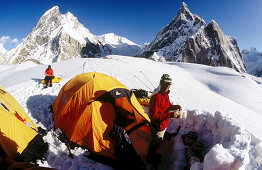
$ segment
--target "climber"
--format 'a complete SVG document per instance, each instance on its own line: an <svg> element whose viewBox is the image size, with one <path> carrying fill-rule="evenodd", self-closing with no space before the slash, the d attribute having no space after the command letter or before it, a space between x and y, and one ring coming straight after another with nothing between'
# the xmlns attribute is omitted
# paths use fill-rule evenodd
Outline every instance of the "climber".
<svg viewBox="0 0 262 170"><path fill-rule="evenodd" d="M52 79L54 78L53 73L53 68L52 70L51 65L48 65L48 67L45 72L45 88L49 87L48 86L48 82L50 81L50 87L52 87Z"/></svg>
<svg viewBox="0 0 262 170"><path fill-rule="evenodd" d="M170 102L169 97L170 87L172 83L172 78L167 74L163 74L160 81L160 91L151 97L150 103L149 106L150 106L149 111L149 116L151 120L152 125L150 129L151 129L152 140L149 147L147 155L147 163L154 164L159 164L161 161L161 155L156 153L156 152L160 145L163 139L170 118L172 118L176 117L176 111L181 111L182 107L179 105L172 105Z"/></svg>

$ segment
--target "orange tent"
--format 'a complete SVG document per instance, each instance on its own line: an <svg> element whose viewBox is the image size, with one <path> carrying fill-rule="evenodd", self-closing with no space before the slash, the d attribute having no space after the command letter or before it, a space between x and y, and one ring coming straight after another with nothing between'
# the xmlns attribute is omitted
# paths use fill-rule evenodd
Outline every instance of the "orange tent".
<svg viewBox="0 0 262 170"><path fill-rule="evenodd" d="M139 154L144 161L151 138L150 129L147 123L150 123L150 119L138 102L134 94L126 87L117 80L107 75L100 73L93 72L91 73L86 73L76 76L64 85L52 105L52 107L54 114L55 127L62 129L63 133L68 137L70 141L74 142L90 150L94 153L111 158L115 158L114 153L115 145L116 141L109 135L116 124L124 128L128 135L137 154Z"/></svg>

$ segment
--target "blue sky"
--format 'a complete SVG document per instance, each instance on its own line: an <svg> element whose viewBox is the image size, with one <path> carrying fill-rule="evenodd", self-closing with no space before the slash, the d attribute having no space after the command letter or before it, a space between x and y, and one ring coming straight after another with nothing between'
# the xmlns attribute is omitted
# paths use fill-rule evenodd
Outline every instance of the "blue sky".
<svg viewBox="0 0 262 170"><path fill-rule="evenodd" d="M5 0L0 3L0 42L4 43L5 48L9 50L19 43L27 36L43 14L49 9L56 5L60 7L60 12L64 14L69 11L87 28L96 35L113 32L119 36L123 36L138 44L142 44L146 42L151 42L162 28L171 22L174 18L182 4L183 0L133 0L129 1L121 0L42 0L13 0L9 1ZM218 23L223 32L227 35L236 37L241 51L245 48L255 47L262 52L262 0L184 0L191 12L203 18L207 24L213 19Z"/></svg>

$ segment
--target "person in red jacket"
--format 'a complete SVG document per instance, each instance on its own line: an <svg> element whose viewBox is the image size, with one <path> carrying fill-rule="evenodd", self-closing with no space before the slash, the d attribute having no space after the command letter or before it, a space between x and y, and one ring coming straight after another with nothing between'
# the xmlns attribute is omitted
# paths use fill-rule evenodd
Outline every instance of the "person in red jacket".
<svg viewBox="0 0 262 170"><path fill-rule="evenodd" d="M52 70L51 65L48 65L48 67L45 72L45 84L46 84L45 88L47 88L48 84L49 81L50 83L50 87L52 87L52 79L54 78L53 73L53 68Z"/></svg>
<svg viewBox="0 0 262 170"><path fill-rule="evenodd" d="M177 105L172 105L170 102L169 97L170 87L172 83L172 78L167 74L163 74L160 81L160 91L151 97L149 107L149 117L151 120L151 125L152 123L151 130L152 140L149 147L147 155L147 162L149 163L156 164L160 163L161 158L161 154L156 154L156 152L160 145L162 141L167 127L169 122L169 119L174 117L174 112L177 110L182 110L181 106Z"/></svg>

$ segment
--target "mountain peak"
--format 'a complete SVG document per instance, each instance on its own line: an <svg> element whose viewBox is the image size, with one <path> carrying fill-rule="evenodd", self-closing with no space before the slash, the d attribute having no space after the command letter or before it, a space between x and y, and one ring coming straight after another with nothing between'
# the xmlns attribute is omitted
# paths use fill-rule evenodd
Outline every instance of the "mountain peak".
<svg viewBox="0 0 262 170"><path fill-rule="evenodd" d="M100 40L100 41L106 44L116 45L125 44L134 45L138 45L124 37L119 36L113 33L106 33L108 34L104 34L96 37Z"/></svg>
<svg viewBox="0 0 262 170"><path fill-rule="evenodd" d="M188 20L193 20L193 18L194 18L192 13L190 11L186 3L184 2L183 1L182 6L179 11L177 17L178 15L181 19Z"/></svg>
<svg viewBox="0 0 262 170"><path fill-rule="evenodd" d="M189 11L187 4L184 2L183 1L181 9L186 10L184 11Z"/></svg>
<svg viewBox="0 0 262 170"><path fill-rule="evenodd" d="M111 37L118 36L114 33L107 33L102 35L105 35L103 36Z"/></svg>
<svg viewBox="0 0 262 170"><path fill-rule="evenodd" d="M215 20L211 20L210 24L216 26L217 28L218 25Z"/></svg>
<svg viewBox="0 0 262 170"><path fill-rule="evenodd" d="M244 63L243 62L243 58L238 47L236 39L225 35L220 28L217 23L213 20L207 25L203 19L197 15L191 13L186 3L183 2L181 7L176 17L166 26L159 32L154 40L147 46L140 51L138 55L142 57L149 58L155 51L160 56L164 56L167 60L171 60L181 62L189 62L209 65L214 66L226 66L234 69L238 71L245 71Z"/></svg>
<svg viewBox="0 0 262 170"><path fill-rule="evenodd" d="M207 28L210 29L215 30L213 31L218 31L222 32L218 24L213 20L210 20L212 21L208 24Z"/></svg>
<svg viewBox="0 0 262 170"><path fill-rule="evenodd" d="M259 53L255 47L251 47L249 51L252 53Z"/></svg>
<svg viewBox="0 0 262 170"><path fill-rule="evenodd" d="M60 14L59 7L57 6L56 6L52 7L52 8L45 12L43 16L49 15L53 15Z"/></svg>

